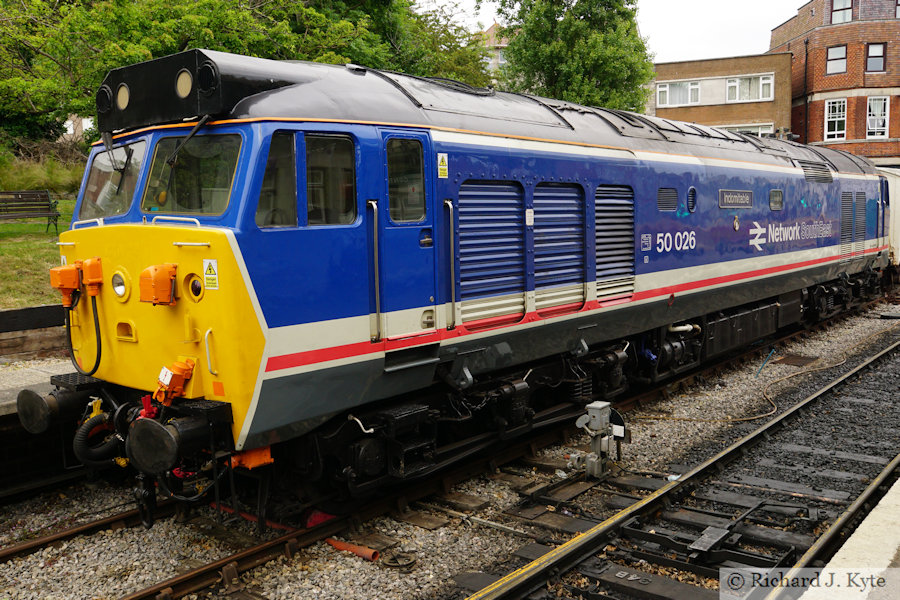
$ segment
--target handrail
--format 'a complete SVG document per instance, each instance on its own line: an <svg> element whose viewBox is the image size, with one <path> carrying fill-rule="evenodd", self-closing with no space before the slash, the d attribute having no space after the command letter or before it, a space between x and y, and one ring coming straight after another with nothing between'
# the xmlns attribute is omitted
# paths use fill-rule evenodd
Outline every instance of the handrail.
<svg viewBox="0 0 900 600"><path fill-rule="evenodd" d="M75 221L72 222L72 229L76 229L80 225L85 225L91 223L96 223L97 226L103 226L104 224L103 218L93 218L95 219L90 219Z"/></svg>
<svg viewBox="0 0 900 600"><path fill-rule="evenodd" d="M183 217L164 215L159 215L153 217L151 221L151 225L156 224L157 220L166 221L185 222L192 223L199 227L202 225L197 218L191 217Z"/></svg>
<svg viewBox="0 0 900 600"><path fill-rule="evenodd" d="M204 338L204 341L206 353L208 370L213 376L218 375L217 371L213 369L210 351L209 337L212 332L211 328L206 331Z"/></svg>
<svg viewBox="0 0 900 600"><path fill-rule="evenodd" d="M448 330L455 328L456 308L455 285L455 228L453 200L448 198L444 200L444 204L449 210L449 241L450 275L451 305L451 320L447 327Z"/></svg>
<svg viewBox="0 0 900 600"><path fill-rule="evenodd" d="M373 214L373 235L374 265L374 282L375 298L376 320L376 333L371 341L376 342L380 340L382 336L381 327L380 287L379 268L379 248L378 239L379 235L378 212L377 200L368 200L367 206L372 208Z"/></svg>
<svg viewBox="0 0 900 600"><path fill-rule="evenodd" d="M195 247L210 247L212 243L208 242L173 242L173 246L180 247L186 246Z"/></svg>

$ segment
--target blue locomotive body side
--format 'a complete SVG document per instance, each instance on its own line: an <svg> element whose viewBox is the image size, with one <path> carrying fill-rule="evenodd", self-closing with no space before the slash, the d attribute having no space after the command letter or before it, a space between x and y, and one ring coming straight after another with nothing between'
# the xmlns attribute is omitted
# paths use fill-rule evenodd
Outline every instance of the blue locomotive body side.
<svg viewBox="0 0 900 600"><path fill-rule="evenodd" d="M872 165L849 155L634 115L521 96L472 93L413 78L323 65L286 65L241 58L283 75L282 87L247 95L220 112L225 118L198 126L197 136L240 136L240 150L222 209L190 217L198 226L230 230L265 340L256 386L235 448L251 448L302 435L338 413L432 385L442 378L465 390L481 374L644 337L655 330L755 303L771 303L772 327L800 319L800 290L888 265L885 197ZM261 200L269 192L276 140L290 157L296 220L275 225L259 224ZM148 206L139 191L154 185L149 158L140 166L128 208L104 218L106 224L144 222L167 211L163 201ZM145 143L152 155L167 137L186 137L194 124L177 124L120 135L116 144ZM332 178L342 214L327 217L320 196L332 182ZM319 149L327 142L343 148L343 159ZM198 50L227 69L229 56ZM86 176L75 212L80 213L88 180Z"/></svg>
<svg viewBox="0 0 900 600"><path fill-rule="evenodd" d="M449 213L441 201L449 198L458 209L461 190L474 184L518 189L518 214L507 215L523 222L517 231L497 229L518 238L511 250L519 256L505 257L524 268L508 285L468 286L464 265L454 255L456 299L469 299L535 290L535 226L525 226L526 211L535 210L535 189L550 184L580 204L580 214L565 212L582 231L582 248L569 256L574 262L559 269L580 271L579 281L590 284L597 281L596 261L591 260L595 238L591 225L595 222L594 196L598 187L615 186L630 188L634 196L634 275L641 276L675 270L840 246L841 192L866 195L864 241L883 238L879 185L875 178L845 178L838 175L832 184L808 182L801 172L767 172L764 165L732 167L631 158L584 157L499 149L494 147L441 143L429 147L429 155L447 154L449 175L440 179L432 169L426 219L412 225L388 224L392 231L431 229L435 250L432 265L410 252L383 248L381 270L400 281L421 279L425 270L435 273L434 302L420 288L399 285L381 299L381 310L387 312L451 302ZM255 175L246 185L245 199L234 203L218 222L239 229L237 236L269 328L374 314L373 215L365 200L386 198L380 129L357 125L296 128L296 124L256 123L253 139L258 141ZM300 225L296 228L262 229L253 224L253 199L258 193L267 147L265 135L290 127L290 131L331 132L352 135L357 155L357 219L346 225ZM723 189L752 195L751 207L720 207L719 195ZM675 210L659 210L659 189L676 191ZM467 233L475 236L479 233L456 220L454 227L458 253ZM772 190L782 192L783 209L772 210L769 197ZM696 191L696 209L687 208L687 194ZM488 263L505 258L487 253L482 259ZM139 220L142 215L129 213L122 220ZM487 237L493 234L487 221L482 231ZM306 211L301 192L300 215ZM860 241L860 233L852 231L853 240ZM563 277L557 283L575 281Z"/></svg>

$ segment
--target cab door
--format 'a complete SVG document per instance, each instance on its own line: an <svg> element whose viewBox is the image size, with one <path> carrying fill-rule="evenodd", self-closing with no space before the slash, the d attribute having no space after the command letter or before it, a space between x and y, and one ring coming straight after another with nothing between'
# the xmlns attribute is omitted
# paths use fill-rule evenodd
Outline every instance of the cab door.
<svg viewBox="0 0 900 600"><path fill-rule="evenodd" d="M382 337L388 341L436 332L435 288L435 267L433 169L429 137L423 133L394 130L381 130L384 183L383 193L376 208L378 217L378 250L380 306L383 327Z"/></svg>

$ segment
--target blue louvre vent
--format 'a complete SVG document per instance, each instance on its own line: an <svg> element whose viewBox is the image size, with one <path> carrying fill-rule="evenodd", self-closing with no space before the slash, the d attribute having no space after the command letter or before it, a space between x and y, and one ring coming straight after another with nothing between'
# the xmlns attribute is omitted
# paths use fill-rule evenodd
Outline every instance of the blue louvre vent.
<svg viewBox="0 0 900 600"><path fill-rule="evenodd" d="M673 188L659 188L658 193L658 211L665 211L669 212L677 210L678 200L678 191Z"/></svg>
<svg viewBox="0 0 900 600"><path fill-rule="evenodd" d="M840 248L841 261L850 261L853 243L853 222L854 218L853 201L853 192L842 192L841 199L841 224L840 239L841 243Z"/></svg>
<svg viewBox="0 0 900 600"><path fill-rule="evenodd" d="M596 277L597 283L597 295L599 301L630 297L634 290L634 191L628 186L599 186L595 192Z"/></svg>
<svg viewBox="0 0 900 600"><path fill-rule="evenodd" d="M525 248L524 197L523 190L518 184L503 182L466 182L461 186L459 194L459 286L463 321L469 321L525 313Z"/></svg>
<svg viewBox="0 0 900 600"><path fill-rule="evenodd" d="M855 197L854 226L854 238L853 251L855 255L861 255L865 250L866 222L866 196L865 192L856 192Z"/></svg>
<svg viewBox="0 0 900 600"><path fill-rule="evenodd" d="M534 198L535 295L536 309L541 309L584 302L585 257L584 238L584 206L582 188L568 185L541 184L535 188Z"/></svg>

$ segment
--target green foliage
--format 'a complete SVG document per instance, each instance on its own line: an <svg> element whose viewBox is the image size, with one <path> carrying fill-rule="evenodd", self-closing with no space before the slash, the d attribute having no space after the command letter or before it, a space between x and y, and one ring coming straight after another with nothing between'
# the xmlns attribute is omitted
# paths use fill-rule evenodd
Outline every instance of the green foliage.
<svg viewBox="0 0 900 600"><path fill-rule="evenodd" d="M500 14L506 25L505 34L511 40L504 52L507 62L502 74L504 84L507 88L594 106L642 111L649 92L643 86L653 78L653 66L644 41L638 34L635 17L637 0L498 0Z"/></svg>
<svg viewBox="0 0 900 600"><path fill-rule="evenodd" d="M400 70L415 74L462 78L473 85L486 81L482 50L467 31L451 23L452 8L416 13L410 0L337 1L333 0L132 0L0 0L0 104L0 128L13 138L54 139L68 115L94 116L94 95L108 70L197 47L268 58L340 63L353 62L367 66Z"/></svg>
<svg viewBox="0 0 900 600"><path fill-rule="evenodd" d="M58 194L75 194L79 189L84 171L84 163L64 164L51 156L39 161L15 158L8 151L5 155L0 148L0 190L41 190L45 189Z"/></svg>

